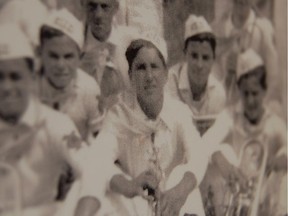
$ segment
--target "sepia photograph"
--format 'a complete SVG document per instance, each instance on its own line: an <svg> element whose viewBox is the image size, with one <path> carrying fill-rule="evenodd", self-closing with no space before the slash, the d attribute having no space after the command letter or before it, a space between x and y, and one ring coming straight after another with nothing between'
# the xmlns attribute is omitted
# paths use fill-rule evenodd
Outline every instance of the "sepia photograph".
<svg viewBox="0 0 288 216"><path fill-rule="evenodd" d="M0 216L288 216L287 193L287 17L288 4L287 0L0 0Z"/></svg>

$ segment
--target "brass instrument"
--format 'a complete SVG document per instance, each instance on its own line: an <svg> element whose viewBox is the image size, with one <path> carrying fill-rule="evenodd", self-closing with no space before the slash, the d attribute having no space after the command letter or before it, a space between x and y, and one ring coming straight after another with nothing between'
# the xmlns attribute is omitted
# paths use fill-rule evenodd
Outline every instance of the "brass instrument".
<svg viewBox="0 0 288 216"><path fill-rule="evenodd" d="M245 187L241 187L237 179L231 179L230 182L231 193L230 197L227 211L225 216L257 216L258 214L259 201L260 197L261 189L265 175L265 171L267 162L267 158L268 152L265 144L254 140L253 140L244 145L241 150L240 159L239 169L247 179L247 183Z"/></svg>

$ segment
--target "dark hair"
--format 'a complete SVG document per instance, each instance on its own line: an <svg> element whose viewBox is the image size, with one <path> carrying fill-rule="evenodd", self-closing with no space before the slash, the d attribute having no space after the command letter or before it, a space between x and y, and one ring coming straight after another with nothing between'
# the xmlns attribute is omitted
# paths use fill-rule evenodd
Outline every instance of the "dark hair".
<svg viewBox="0 0 288 216"><path fill-rule="evenodd" d="M195 41L197 42L201 42L201 43L205 41L206 41L211 44L210 45L212 49L214 58L215 58L216 43L216 39L214 35L215 34L209 33L201 33L190 37L185 40L184 51L186 53L189 42Z"/></svg>
<svg viewBox="0 0 288 216"><path fill-rule="evenodd" d="M40 46L41 48L44 44L46 40L49 40L55 37L60 37L66 35L66 34L59 30L49 26L45 25L43 25L40 30ZM79 47L78 46L77 44L77 48L81 54L81 51Z"/></svg>
<svg viewBox="0 0 288 216"><path fill-rule="evenodd" d="M240 77L238 81L237 82L238 87L240 87L241 84L243 80L245 80L253 76L254 76L258 77L259 83L261 87L265 90L267 90L267 85L266 74L266 70L264 66L262 65L263 66L259 66L254 69L253 69L248 73L241 76Z"/></svg>
<svg viewBox="0 0 288 216"><path fill-rule="evenodd" d="M139 51L140 50L145 47L146 48L153 48L155 49L163 64L166 70L167 68L167 66L164 57L158 48L150 41L142 39L138 39L131 42L126 51L125 55L128 62L129 68L128 72L129 76L131 75L131 71L133 62L137 55Z"/></svg>
<svg viewBox="0 0 288 216"><path fill-rule="evenodd" d="M55 37L59 37L65 35L64 33L59 30L46 25L45 25L41 27L40 32L40 39L41 47L44 43L46 39L47 40L51 39Z"/></svg>

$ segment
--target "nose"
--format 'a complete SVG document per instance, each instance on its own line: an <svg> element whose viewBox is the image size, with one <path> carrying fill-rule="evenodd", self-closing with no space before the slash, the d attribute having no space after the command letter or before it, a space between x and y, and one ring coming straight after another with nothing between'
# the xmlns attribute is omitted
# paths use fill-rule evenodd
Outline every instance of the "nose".
<svg viewBox="0 0 288 216"><path fill-rule="evenodd" d="M99 5L95 8L94 13L94 18L98 18L98 19L103 17L103 13L104 15L102 7Z"/></svg>
<svg viewBox="0 0 288 216"><path fill-rule="evenodd" d="M2 82L1 83L1 87L0 87L2 91L6 92L10 91L13 87L13 83L10 79L6 79Z"/></svg>
<svg viewBox="0 0 288 216"><path fill-rule="evenodd" d="M247 100L247 104L250 106L253 106L255 101L253 95L249 94L246 99Z"/></svg>
<svg viewBox="0 0 288 216"><path fill-rule="evenodd" d="M63 58L59 58L57 64L57 65L59 69L63 69L65 66L65 60Z"/></svg>
<svg viewBox="0 0 288 216"><path fill-rule="evenodd" d="M200 69L204 68L203 67L203 61L200 57L197 61L197 67Z"/></svg>
<svg viewBox="0 0 288 216"><path fill-rule="evenodd" d="M153 78L153 72L151 68L147 68L146 75L147 81L151 81Z"/></svg>

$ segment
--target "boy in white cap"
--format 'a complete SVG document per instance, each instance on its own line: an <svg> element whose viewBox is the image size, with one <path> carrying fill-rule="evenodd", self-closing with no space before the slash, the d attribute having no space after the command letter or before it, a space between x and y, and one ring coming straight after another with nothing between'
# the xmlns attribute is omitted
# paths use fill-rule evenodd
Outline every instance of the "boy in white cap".
<svg viewBox="0 0 288 216"><path fill-rule="evenodd" d="M267 81L269 87L266 96L269 101L280 101L281 95L277 93L280 91L279 86L280 81L279 79L278 58L278 54L276 50L275 43L274 30L271 22L267 19L263 17L259 17L253 7L255 1L249 0L232 0L232 10L225 19L221 20L215 30L219 39L219 62L221 66L221 71L224 73L223 78L226 83L226 87L228 92L228 98L229 102L233 103L239 99L239 95L237 91L237 86L235 82L236 78L235 77L237 55L239 55L247 49L252 48L260 55L264 62L265 67L267 71Z"/></svg>
<svg viewBox="0 0 288 216"><path fill-rule="evenodd" d="M213 160L226 181L233 176L237 178L242 181L241 185L245 187L248 181L247 176L243 179L244 176L239 174L244 173L238 170L241 163L241 157L246 158L241 155L246 144L252 140L258 142L263 150L263 152L267 151L267 157L266 164L263 165L263 173L264 182L262 186L267 185L266 191L262 192L257 208L260 215L285 215L286 212L285 207L287 203L283 200L279 200L280 194L286 189L278 187L283 180L283 176L287 171L286 135L287 131L285 124L277 115L264 105L264 98L267 90L266 75L266 70L262 59L254 50L248 49L239 56L237 63L237 83L241 98L241 102L230 107L221 114L220 114L215 123L213 128L206 133L203 138L204 142L213 144L222 143L228 143L235 153L235 157L229 162L223 156L227 150L227 145L219 145L220 149L222 149L222 153L218 152L213 155ZM225 185L217 180L216 174L211 182L212 189L214 187L215 205L218 210L219 215L223 214L220 206L224 204L218 201L223 199L224 191L218 190ZM274 189L274 192L269 194L268 192ZM231 165L231 161L234 160L234 165ZM276 181L280 183L275 187ZM269 169L270 175L266 174ZM274 188L271 190L271 184Z"/></svg>
<svg viewBox="0 0 288 216"><path fill-rule="evenodd" d="M175 97L188 105L193 114L195 123L200 131L201 135L213 124L216 115L224 108L226 100L224 89L220 82L215 78L214 63L215 59L216 39L209 25L204 17L199 17L194 15L190 15L185 24L185 38L184 36L185 45L184 49L185 55L185 61L177 64L170 69L169 73L169 77L167 85L168 91Z"/></svg>
<svg viewBox="0 0 288 216"><path fill-rule="evenodd" d="M19 28L13 25L1 25L0 28L1 35L0 40L0 138L1 142L0 149L0 156L1 168L6 167L8 171L1 170L1 177L0 192L6 191L8 193L0 194L1 199L0 204L1 213L8 213L15 207L19 215L25 215L25 211L31 208L35 208L46 205L52 205L47 209L52 214L57 193L59 179L61 175L69 165L76 179L84 178L85 175L84 164L86 157L87 145L82 141L74 124L67 116L48 107L42 104L33 93L33 61L34 55L29 43L24 34ZM13 181L7 181L8 185L3 184L2 180L6 179L6 178L11 172Z"/></svg>
<svg viewBox="0 0 288 216"><path fill-rule="evenodd" d="M113 85L113 79L117 79L119 83L123 83L119 87L118 92L130 86L128 74L128 66L125 60L125 49L133 38L135 34L135 30L126 26L115 25L113 21L119 8L119 0L83 0L83 5L85 9L87 18L87 25L84 52L81 61L82 68L95 78L99 85L101 85L103 75L105 72L105 67L109 64L113 63L115 72L110 74L112 80L109 84L109 80L105 80L106 89Z"/></svg>
<svg viewBox="0 0 288 216"><path fill-rule="evenodd" d="M87 140L98 132L100 128L101 116L98 106L98 98L100 95L100 88L93 78L79 68L81 51L84 43L84 32L82 23L66 9L62 9L57 11L53 11L42 26L40 32L40 39L41 43L40 50L42 62L42 68L40 73L40 77L38 81L39 91L39 95L43 103L44 103L55 109L65 113L73 120L79 131L83 139Z"/></svg>

